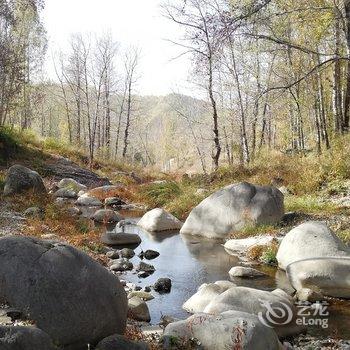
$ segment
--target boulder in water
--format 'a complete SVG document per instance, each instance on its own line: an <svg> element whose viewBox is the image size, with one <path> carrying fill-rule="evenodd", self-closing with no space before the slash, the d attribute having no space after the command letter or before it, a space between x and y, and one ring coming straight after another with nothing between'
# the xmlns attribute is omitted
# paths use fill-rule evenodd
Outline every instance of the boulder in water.
<svg viewBox="0 0 350 350"><path fill-rule="evenodd" d="M129 299L128 300L128 316L135 320L145 322L150 322L151 319L148 307L146 303L140 298L136 296L133 297Z"/></svg>
<svg viewBox="0 0 350 350"><path fill-rule="evenodd" d="M203 312L217 315L230 310L234 310L262 316L266 324L273 327L279 337L287 337L299 333L304 329L296 325L297 311L293 299L286 293L279 289L277 289L271 292L245 287L232 287L212 299L209 304L205 307ZM278 316L273 321L275 322L271 323L264 317L269 316L270 309L275 309ZM282 312L277 308L282 308L283 312Z"/></svg>
<svg viewBox="0 0 350 350"><path fill-rule="evenodd" d="M266 274L260 271L253 268L240 266L235 266L230 269L229 274L231 277L250 278L266 276Z"/></svg>
<svg viewBox="0 0 350 350"><path fill-rule="evenodd" d="M147 231L154 232L160 231L175 230L180 229L183 223L171 214L160 208L156 208L146 213L139 221L138 225Z"/></svg>
<svg viewBox="0 0 350 350"><path fill-rule="evenodd" d="M350 251L340 239L327 227L326 223L318 221L308 221L292 229L283 239L279 247L276 258L281 269L285 270L289 264L301 260L324 257L346 257L350 258Z"/></svg>
<svg viewBox="0 0 350 350"><path fill-rule="evenodd" d="M195 313L202 312L212 299L221 294L228 289L236 286L235 284L229 281L218 281L214 283L202 284L198 289L198 291L183 304L183 309L191 313Z"/></svg>
<svg viewBox="0 0 350 350"><path fill-rule="evenodd" d="M277 188L270 186L258 186L245 182L240 183L227 186L209 196L193 209L182 227L180 232L184 234L203 236L209 238L225 238L231 233L238 231L248 226L254 226L264 224L273 224L279 222L282 218L284 214L284 196Z"/></svg>
<svg viewBox="0 0 350 350"><path fill-rule="evenodd" d="M297 261L287 266L287 274L290 282L300 295L302 289L306 288L322 295L340 298L350 298L350 257L322 257Z"/></svg>

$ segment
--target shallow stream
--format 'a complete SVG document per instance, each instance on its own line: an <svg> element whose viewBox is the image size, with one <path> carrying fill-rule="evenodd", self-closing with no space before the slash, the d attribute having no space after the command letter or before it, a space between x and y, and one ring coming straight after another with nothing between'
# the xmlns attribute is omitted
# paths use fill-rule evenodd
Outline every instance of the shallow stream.
<svg viewBox="0 0 350 350"><path fill-rule="evenodd" d="M147 302L150 311L152 324L158 324L162 315L166 315L181 319L187 318L189 314L181 308L183 303L196 292L200 284L230 279L228 272L232 267L244 263L237 257L228 254L220 241L206 240L197 237L180 235L179 231L155 233L150 233L135 225L126 225L124 229L125 233L136 233L141 237L142 243L134 249L136 254L131 260L135 267L140 263L139 253L148 249L157 250L160 254L155 260L143 260L155 267L155 272L147 278L140 278L134 270L121 275L121 278L133 283L140 287L151 286L161 277L169 277L172 282L172 288L170 294L160 294L152 290L155 299ZM350 301L331 299L328 308L330 314L328 318L328 328L325 329L319 326L307 326L308 334L320 338L325 338L329 336L342 339L350 339ZM268 277L250 278L237 278L231 279L235 284L264 290L272 290L276 288L281 288L287 291L293 291L284 272L273 267L259 265L254 267L268 274ZM136 223L138 219L133 212L123 212L124 216ZM107 231L108 233L119 232L120 228L111 227Z"/></svg>

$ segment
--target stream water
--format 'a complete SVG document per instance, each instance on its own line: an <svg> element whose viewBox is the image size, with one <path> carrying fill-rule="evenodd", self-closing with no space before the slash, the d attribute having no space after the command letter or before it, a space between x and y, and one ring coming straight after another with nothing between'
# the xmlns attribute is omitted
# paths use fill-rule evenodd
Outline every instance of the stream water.
<svg viewBox="0 0 350 350"><path fill-rule="evenodd" d="M200 284L230 279L228 272L231 267L242 264L238 257L230 255L226 252L221 241L206 240L191 236L185 236L176 231L170 232L150 233L135 225L125 225L125 232L138 234L143 242L134 249L136 254L131 260L135 267L140 262L139 253L148 249L156 250L161 254L154 260L144 260L155 267L155 272L147 278L140 278L135 271L127 272L120 277L141 287L152 286L158 278L167 277L172 280L172 288L169 294L159 294L152 290L155 299L147 302L150 311L152 324L158 324L162 315L167 315L182 319L186 318L190 315L182 309L183 303L196 292ZM307 326L308 334L324 339L328 336L337 337L341 339L350 339L350 301L332 299L328 308L329 314L328 323L328 328L324 329L319 326ZM264 266L255 267L267 273L267 277L249 279L235 278L231 280L238 285L265 290L272 290L276 288L281 288L287 291L293 291L284 272L272 267ZM126 212L121 213L133 222L137 222L136 213ZM109 227L107 233L119 232L121 228Z"/></svg>

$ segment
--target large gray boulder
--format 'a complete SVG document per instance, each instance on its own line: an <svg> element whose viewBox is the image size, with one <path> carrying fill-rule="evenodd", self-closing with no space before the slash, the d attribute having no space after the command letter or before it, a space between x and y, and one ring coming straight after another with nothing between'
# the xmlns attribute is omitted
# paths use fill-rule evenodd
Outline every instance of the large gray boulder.
<svg viewBox="0 0 350 350"><path fill-rule="evenodd" d="M6 301L10 306L17 309L34 321L39 328L48 333L56 345L85 345L89 343L95 343L107 336L117 332L121 334L125 331L127 308L127 298L119 279L86 254L68 245L58 243L54 244L37 239L19 236L0 238L0 302Z"/></svg>
<svg viewBox="0 0 350 350"><path fill-rule="evenodd" d="M182 222L174 216L163 209L159 208L156 208L146 213L139 221L137 225L143 228L147 231L154 232L160 231L175 230L182 228Z"/></svg>
<svg viewBox="0 0 350 350"><path fill-rule="evenodd" d="M250 184L246 182L230 185L214 193L205 199L197 206L193 209L181 229L180 233L203 236L209 238L225 238L231 233L238 231L247 226L253 226L263 224L272 224L280 221L284 214L283 194L276 188L271 186L258 186Z"/></svg>
<svg viewBox="0 0 350 350"><path fill-rule="evenodd" d="M297 291L299 293L306 288L323 295L342 298L350 298L350 258L334 257L322 257L297 261L287 266L287 274L290 282Z"/></svg>
<svg viewBox="0 0 350 350"><path fill-rule="evenodd" d="M184 345L193 338L197 339L200 343L203 350L225 350L229 349L252 350L274 350L283 349L273 329L265 326L260 322L257 316L248 313L237 311L229 311L218 315L211 315L203 313L199 313L192 316L185 320L171 323L165 328L164 335L164 342L166 346L171 343L177 340L180 344L184 342Z"/></svg>
<svg viewBox="0 0 350 350"><path fill-rule="evenodd" d="M4 194L5 196L9 195L16 194L31 190L36 194L45 194L46 190L42 179L38 173L32 170L21 165L13 165L8 169L7 174L5 179Z"/></svg>
<svg viewBox="0 0 350 350"><path fill-rule="evenodd" d="M277 254L278 265L281 269L285 270L289 264L301 260L323 257L350 257L350 251L338 237L327 227L326 223L318 221L308 221L292 229L283 239L279 247Z"/></svg>
<svg viewBox="0 0 350 350"><path fill-rule="evenodd" d="M24 327L0 326L0 349L3 350L53 350L57 349L53 344L48 334L39 329L35 327Z"/></svg>
<svg viewBox="0 0 350 350"><path fill-rule="evenodd" d="M286 311L283 317L276 319L276 323L268 324L274 328L278 336L283 337L289 336L297 333L301 331L300 327L297 327L295 321L297 315L297 311L294 305L293 300L290 296L281 290L277 289L271 292L245 287L232 287L215 296L213 292L211 300L209 296L205 299L209 301L206 305L197 303L197 305L201 307L201 312L218 315L226 311L234 310L257 315L261 312L264 316L269 306L270 308L281 307ZM183 305L185 306L188 301ZM190 311L188 307L186 309Z"/></svg>
<svg viewBox="0 0 350 350"><path fill-rule="evenodd" d="M203 284L198 288L197 292L186 301L183 305L183 309L191 313L198 313L203 312L206 307L211 301L213 299L228 289L236 286L235 284L229 281L215 281L217 282L207 284L207 283Z"/></svg>

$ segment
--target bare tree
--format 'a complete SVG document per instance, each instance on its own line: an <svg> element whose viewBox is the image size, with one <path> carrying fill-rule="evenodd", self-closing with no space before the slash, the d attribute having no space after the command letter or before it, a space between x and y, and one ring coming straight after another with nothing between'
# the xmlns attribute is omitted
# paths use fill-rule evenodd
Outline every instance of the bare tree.
<svg viewBox="0 0 350 350"><path fill-rule="evenodd" d="M201 72L204 76L205 82L204 86L208 95L212 110L212 123L213 139L215 150L212 155L214 170L218 169L221 151L221 147L219 131L219 116L215 91L215 72L217 57L216 55L220 45L220 40L215 34L216 18L209 0L188 0L186 1L181 1L176 5L167 4L164 8L166 17L170 19L181 26L185 29L184 43L176 43L184 48L187 53L191 53L197 68L197 73Z"/></svg>
<svg viewBox="0 0 350 350"><path fill-rule="evenodd" d="M133 110L134 98L133 93L134 85L137 81L136 69L137 69L139 58L139 48L131 48L126 54L124 63L125 71L125 83L126 99L125 124L123 144L123 150L122 155L124 159L127 155L129 139L131 120Z"/></svg>

